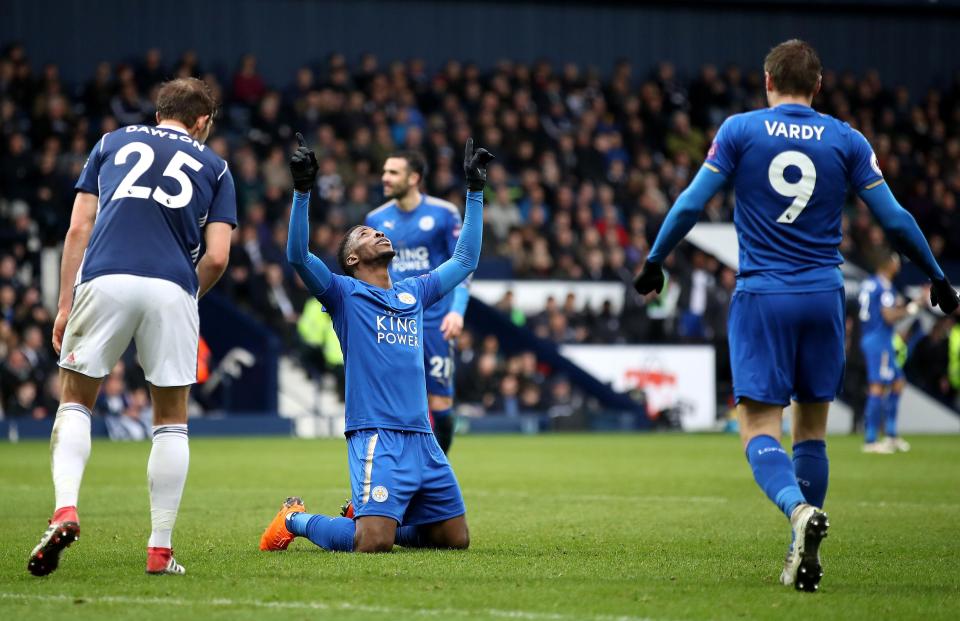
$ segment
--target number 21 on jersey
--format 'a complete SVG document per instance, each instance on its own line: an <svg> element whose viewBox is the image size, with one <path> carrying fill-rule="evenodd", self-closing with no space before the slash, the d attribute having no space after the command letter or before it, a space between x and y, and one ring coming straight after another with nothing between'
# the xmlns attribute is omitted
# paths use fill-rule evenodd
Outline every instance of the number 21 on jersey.
<svg viewBox="0 0 960 621"><path fill-rule="evenodd" d="M791 150L782 152L773 158L768 169L768 178L773 189L778 193L793 200L789 207L778 217L777 223L792 224L806 207L814 191L817 175L814 163L807 155L799 151ZM791 166L799 169L800 173L799 179L791 182L786 179L785 172Z"/></svg>

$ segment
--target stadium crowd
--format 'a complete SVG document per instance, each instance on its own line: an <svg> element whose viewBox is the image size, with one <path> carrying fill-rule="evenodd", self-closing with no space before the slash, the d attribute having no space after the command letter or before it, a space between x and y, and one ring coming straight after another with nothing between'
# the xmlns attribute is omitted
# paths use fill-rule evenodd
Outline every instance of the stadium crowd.
<svg viewBox="0 0 960 621"><path fill-rule="evenodd" d="M295 131L303 131L316 151L321 167L311 209L313 250L331 265L341 234L381 201L380 167L387 154L400 148L423 151L429 165L423 189L460 205L464 201L458 149L470 135L498 156L490 168L486 196L483 260L516 278L631 281L671 204L696 171L719 124L730 114L766 105L759 71L706 65L695 76L682 76L666 61L649 71L624 59L605 73L573 64L500 62L488 70L454 60L433 69L418 59L385 63L366 53L352 66L342 53L297 70L291 84L258 73L256 57L246 54L233 71L213 70L189 51L172 60L151 49L142 59L100 63L84 82L62 80L57 65L32 65L23 46L11 44L0 55L0 406L7 416L45 416L55 411L55 358L49 344L51 316L41 303L39 276L41 250L60 245L69 223L74 184L90 149L103 133L128 124L153 122L153 95L162 80L191 75L207 80L224 105L209 146L229 161L236 183L240 218L228 271L217 289L264 321L293 348L304 339L297 327L309 295L284 259L291 185L286 163ZM960 260L960 81L920 94L883 83L876 71L860 76L826 70L815 107L859 127L873 145L888 184L927 233L940 261ZM735 282L733 271L687 244L665 264L670 276L667 293L651 304L627 290L622 312L580 306L575 299L548 300L543 311L527 318L502 300L501 307L541 337L560 342L708 341L717 344L721 377L726 372L726 311ZM460 341L459 399L506 412L582 407L582 399L564 378L548 378L533 354L499 356L496 341L465 334ZM946 401L956 396L960 382L947 371L949 320L944 320L920 343L913 373ZM869 270L884 245L883 236L864 205L851 197L844 219L843 254L849 260ZM119 373L124 412L150 407L137 396L143 379L132 377L136 364ZM732 219L733 195L728 191L709 202L703 218L724 223Z"/></svg>

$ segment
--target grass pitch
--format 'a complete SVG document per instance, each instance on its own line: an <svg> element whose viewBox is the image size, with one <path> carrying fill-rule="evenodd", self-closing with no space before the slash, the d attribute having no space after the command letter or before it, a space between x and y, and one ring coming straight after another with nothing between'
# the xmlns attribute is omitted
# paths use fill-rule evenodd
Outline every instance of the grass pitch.
<svg viewBox="0 0 960 621"><path fill-rule="evenodd" d="M915 437L911 454L861 455L859 438L830 439L832 477L827 503L832 527L822 549L826 574L818 594L801 594L776 583L789 537L788 523L755 487L736 437L676 435L553 435L531 437L463 437L456 440L451 458L465 492L473 543L466 553L404 550L377 556L326 553L305 540L296 540L286 553L262 553L256 550L260 533L286 495L302 494L310 511L333 513L347 495L345 442L284 439L191 440L191 469L174 538L177 559L189 569L186 577L153 577L143 574L149 523L145 468L149 445L95 442L81 495L82 538L62 556L60 569L38 580L26 572L27 555L44 530L53 505L46 443L0 444L0 619L318 619L522 619L531 621L798 618L823 619L956 619L960 608L960 482L960 437Z"/></svg>

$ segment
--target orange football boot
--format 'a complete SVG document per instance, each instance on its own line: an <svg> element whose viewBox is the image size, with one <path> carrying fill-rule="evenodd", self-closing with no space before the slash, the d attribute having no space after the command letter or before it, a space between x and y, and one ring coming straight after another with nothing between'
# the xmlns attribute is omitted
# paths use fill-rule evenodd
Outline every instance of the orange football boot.
<svg viewBox="0 0 960 621"><path fill-rule="evenodd" d="M264 531L260 541L259 548L264 551L276 551L285 550L295 537L286 527L286 518L290 513L307 511L300 497L288 497L282 505L280 510Z"/></svg>

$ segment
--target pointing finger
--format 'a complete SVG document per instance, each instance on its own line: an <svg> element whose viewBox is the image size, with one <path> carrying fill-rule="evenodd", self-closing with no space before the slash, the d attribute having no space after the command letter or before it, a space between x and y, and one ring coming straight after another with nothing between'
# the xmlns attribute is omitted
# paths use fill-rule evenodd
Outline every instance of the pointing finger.
<svg viewBox="0 0 960 621"><path fill-rule="evenodd" d="M295 135L301 147L305 147L306 145L305 140L301 132L296 132L296 134Z"/></svg>

